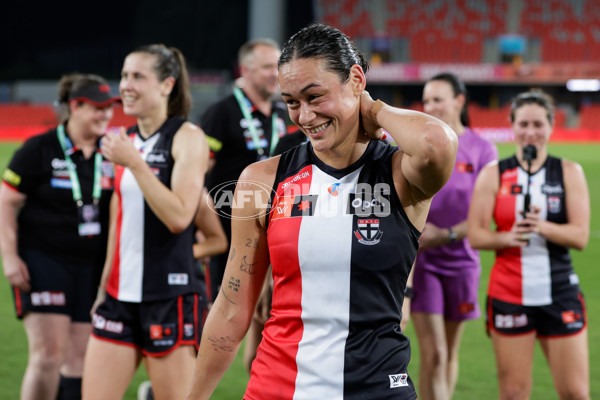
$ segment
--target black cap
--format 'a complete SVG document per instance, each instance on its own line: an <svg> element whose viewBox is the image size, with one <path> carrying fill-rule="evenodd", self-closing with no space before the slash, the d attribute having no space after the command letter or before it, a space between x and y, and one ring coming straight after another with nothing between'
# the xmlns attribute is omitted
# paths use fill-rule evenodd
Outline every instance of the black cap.
<svg viewBox="0 0 600 400"><path fill-rule="evenodd" d="M120 101L120 97L112 95L110 87L108 84L96 84L82 87L77 90L70 93L69 100L74 100L91 104L97 107L104 107L110 105L115 102Z"/></svg>

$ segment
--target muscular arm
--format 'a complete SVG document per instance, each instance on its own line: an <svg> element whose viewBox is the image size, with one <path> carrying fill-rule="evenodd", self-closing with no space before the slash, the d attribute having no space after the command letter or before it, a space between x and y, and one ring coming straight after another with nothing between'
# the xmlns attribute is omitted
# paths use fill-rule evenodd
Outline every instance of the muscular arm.
<svg viewBox="0 0 600 400"><path fill-rule="evenodd" d="M264 217L255 217L265 210L259 207L268 201L268 194L263 190L258 191L264 197L252 204L245 201L249 196L243 191L254 190L254 186L243 183L249 180L258 181L272 187L276 166L272 159L261 163L253 164L246 168L240 177L234 198L240 204L245 204L244 207L233 207L231 247L220 292L210 312L203 330L203 334L190 390L187 399L208 399L235 357L250 324L257 300L261 292L269 264L269 259L266 234L264 227Z"/></svg>
<svg viewBox="0 0 600 400"><path fill-rule="evenodd" d="M390 134L402 151L394 154L394 179L398 193L410 219L417 226L423 226L430 201L434 194L442 188L451 175L455 160L458 143L457 136L451 128L441 121L424 113L396 108L379 102L374 102L366 91L361 97L361 111L363 118L363 126L369 136L378 137L377 131L382 128Z"/></svg>
<svg viewBox="0 0 600 400"><path fill-rule="evenodd" d="M567 247L571 247L582 251L588 243L590 231L590 204L589 191L583 170L579 164L567 160L563 160L563 178L565 189L565 197L567 217L567 224L559 224L544 220L537 221L537 227L533 230L553 243ZM533 223L535 221L525 220Z"/></svg>
<svg viewBox="0 0 600 400"><path fill-rule="evenodd" d="M18 254L17 231L18 227L17 218L18 213L25 203L26 196L3 183L0 186L0 248L5 276L6 276L10 284L15 286L22 290L26 291L30 291L30 277L27 267Z"/></svg>
<svg viewBox="0 0 600 400"><path fill-rule="evenodd" d="M154 174L146 162L140 157L123 129L116 135L106 135L102 143L104 155L110 160L130 169L144 195L144 199L155 214L168 228L172 233L179 233L186 229L192 221L196 212L207 168L208 147L202 130L187 121L174 136L172 148L172 153L175 163L172 174L171 189L167 188Z"/></svg>

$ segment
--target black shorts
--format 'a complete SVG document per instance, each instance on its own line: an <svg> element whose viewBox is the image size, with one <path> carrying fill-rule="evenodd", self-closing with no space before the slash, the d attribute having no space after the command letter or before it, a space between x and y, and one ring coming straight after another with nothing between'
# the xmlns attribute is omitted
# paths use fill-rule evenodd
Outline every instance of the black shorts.
<svg viewBox="0 0 600 400"><path fill-rule="evenodd" d="M24 292L13 286L12 290L16 313L18 318L23 318L27 312L50 313L64 314L70 316L73 322L90 322L90 311L95 299L101 273L101 262L75 263L55 255L50 255L38 250L20 250L20 255L27 266L30 275L31 292Z"/></svg>
<svg viewBox="0 0 600 400"><path fill-rule="evenodd" d="M120 301L107 294L106 299L97 309L92 320L93 330L92 334L98 339L110 341L119 344L140 348L145 355L156 357L164 356L181 345L193 345L198 349L201 337L203 324L207 313L205 296L193 293L174 298L150 302L134 303Z"/></svg>
<svg viewBox="0 0 600 400"><path fill-rule="evenodd" d="M582 292L574 292L555 297L551 305L541 306L524 306L501 301L488 296L487 301L486 324L488 332L492 330L503 335L517 335L536 332L538 337L545 338L567 336L578 333L586 327L587 319L584 299Z"/></svg>

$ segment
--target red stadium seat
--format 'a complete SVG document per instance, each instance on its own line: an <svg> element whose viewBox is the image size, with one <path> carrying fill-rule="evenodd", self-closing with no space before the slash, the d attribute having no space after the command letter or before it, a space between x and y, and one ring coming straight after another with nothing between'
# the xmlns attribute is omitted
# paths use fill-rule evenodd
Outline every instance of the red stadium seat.
<svg viewBox="0 0 600 400"><path fill-rule="evenodd" d="M586 105L581 108L580 115L580 127L588 129L597 130L600 125L600 104L589 104L591 105Z"/></svg>
<svg viewBox="0 0 600 400"><path fill-rule="evenodd" d="M600 30L600 3L596 1L575 0L571 1L553 0L530 0L525 2L521 12L520 27L520 33L528 36L540 38L542 43L541 60L548 62L574 62L597 61L600 50Z"/></svg>
<svg viewBox="0 0 600 400"><path fill-rule="evenodd" d="M51 126L57 124L57 117L53 108L51 105L15 104L4 104L0 106L0 126L27 126L32 125Z"/></svg>

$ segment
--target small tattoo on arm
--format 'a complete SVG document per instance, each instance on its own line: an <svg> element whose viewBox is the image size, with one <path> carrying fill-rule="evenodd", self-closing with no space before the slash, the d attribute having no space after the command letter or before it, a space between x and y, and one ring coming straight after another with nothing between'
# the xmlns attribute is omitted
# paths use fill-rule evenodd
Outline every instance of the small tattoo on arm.
<svg viewBox="0 0 600 400"><path fill-rule="evenodd" d="M215 351L220 352L233 352L235 349L235 341L229 337L215 337L209 336L208 339L211 344L211 346Z"/></svg>
<svg viewBox="0 0 600 400"><path fill-rule="evenodd" d="M235 257L236 252L235 248L232 248L230 253L230 257L229 260L232 261Z"/></svg>
<svg viewBox="0 0 600 400"><path fill-rule="evenodd" d="M248 238L246 240L245 246L251 248L258 248L258 239L254 239Z"/></svg>
<svg viewBox="0 0 600 400"><path fill-rule="evenodd" d="M246 259L246 256L244 256L242 260L242 263L240 267L240 270L252 275L254 272L255 267L253 266L257 263L252 264L248 263Z"/></svg>
<svg viewBox="0 0 600 400"><path fill-rule="evenodd" d="M240 285L240 279L238 279L232 276L229 281L227 285L227 288L232 291L237 292L238 292Z"/></svg>

